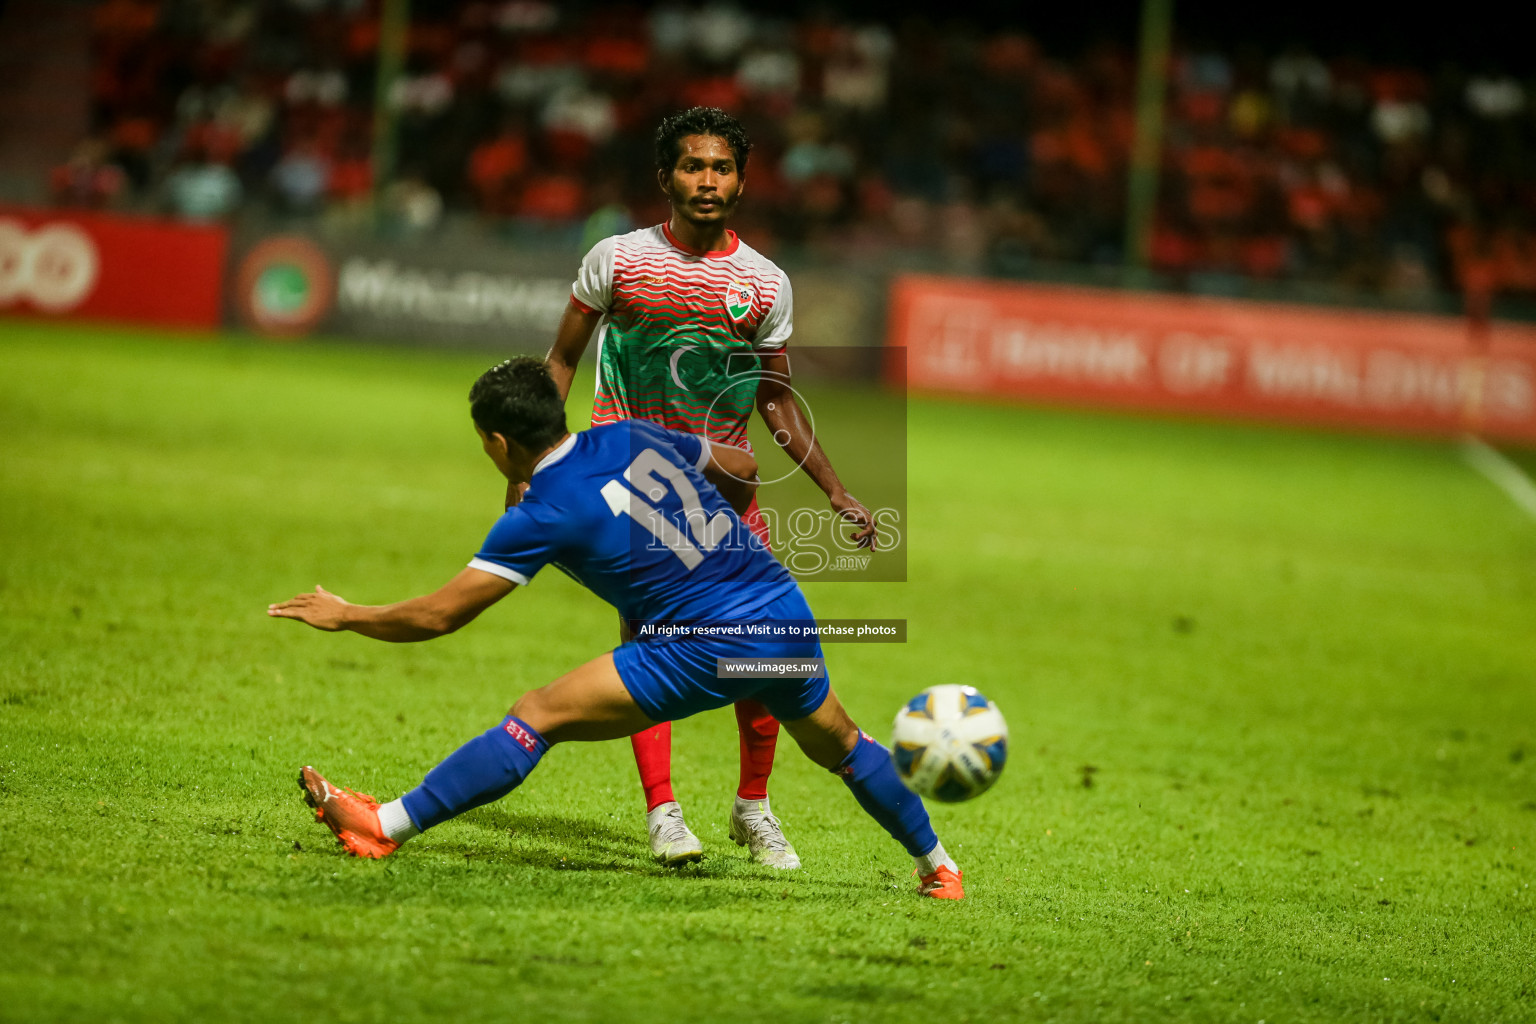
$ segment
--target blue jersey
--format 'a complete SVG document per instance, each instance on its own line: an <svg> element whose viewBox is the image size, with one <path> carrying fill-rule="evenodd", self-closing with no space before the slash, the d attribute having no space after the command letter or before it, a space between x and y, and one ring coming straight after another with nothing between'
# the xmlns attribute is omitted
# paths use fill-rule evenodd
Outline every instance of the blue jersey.
<svg viewBox="0 0 1536 1024"><path fill-rule="evenodd" d="M697 436L669 430L648 421L624 420L571 435L537 464L524 498L497 521L470 566L526 586L545 564L553 564L616 608L635 630L648 621L749 621L758 618L779 599L798 590L796 582L743 523L701 471L709 462L709 442Z"/></svg>

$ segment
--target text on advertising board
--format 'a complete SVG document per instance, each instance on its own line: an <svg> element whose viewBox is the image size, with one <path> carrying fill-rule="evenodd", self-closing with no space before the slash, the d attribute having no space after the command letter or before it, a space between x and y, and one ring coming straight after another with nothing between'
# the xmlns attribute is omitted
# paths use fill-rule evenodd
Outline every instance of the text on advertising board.
<svg viewBox="0 0 1536 1024"><path fill-rule="evenodd" d="M1009 285L906 276L893 285L890 344L907 348L909 382L914 388L1074 402L1279 418L1438 433L1474 429L1501 436L1536 439L1536 329L1499 325L1486 345L1472 346L1463 323L1455 318L1325 310L1280 305L1026 285Z"/></svg>

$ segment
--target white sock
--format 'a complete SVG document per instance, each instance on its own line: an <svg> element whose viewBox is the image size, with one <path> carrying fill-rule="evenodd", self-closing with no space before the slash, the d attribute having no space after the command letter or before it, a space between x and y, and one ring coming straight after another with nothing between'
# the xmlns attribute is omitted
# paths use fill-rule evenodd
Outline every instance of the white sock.
<svg viewBox="0 0 1536 1024"><path fill-rule="evenodd" d="M391 839L399 844L419 834L419 830L413 824L400 798L379 806L378 816L381 829Z"/></svg>
<svg viewBox="0 0 1536 1024"><path fill-rule="evenodd" d="M938 867L944 866L958 873L958 865L949 857L941 843L936 843L933 849L923 856L914 857L914 862L920 876L925 877L937 871Z"/></svg>
<svg viewBox="0 0 1536 1024"><path fill-rule="evenodd" d="M743 798L737 795L734 802L733 815L746 815L756 813L767 815L772 814L767 796L760 800L751 800Z"/></svg>

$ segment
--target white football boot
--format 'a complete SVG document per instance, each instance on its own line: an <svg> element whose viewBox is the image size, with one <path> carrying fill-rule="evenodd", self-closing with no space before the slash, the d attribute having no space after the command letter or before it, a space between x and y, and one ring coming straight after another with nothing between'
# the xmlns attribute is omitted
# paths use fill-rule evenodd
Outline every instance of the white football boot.
<svg viewBox="0 0 1536 1024"><path fill-rule="evenodd" d="M777 818L772 815L768 800L745 800L737 796L733 806L729 829L730 838L739 845L746 846L752 860L758 863L779 869L797 869L801 867L800 859L785 835Z"/></svg>
<svg viewBox="0 0 1536 1024"><path fill-rule="evenodd" d="M701 861L703 857L701 843L685 823L679 804L674 800L660 805L647 814L648 830L652 852L658 862L670 868Z"/></svg>

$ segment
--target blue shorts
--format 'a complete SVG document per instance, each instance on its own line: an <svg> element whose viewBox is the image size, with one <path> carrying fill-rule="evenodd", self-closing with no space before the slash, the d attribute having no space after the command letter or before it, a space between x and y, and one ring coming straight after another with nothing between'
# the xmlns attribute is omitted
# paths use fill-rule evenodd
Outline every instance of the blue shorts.
<svg viewBox="0 0 1536 1024"><path fill-rule="evenodd" d="M621 680L644 714L656 722L675 721L745 699L759 699L779 721L793 721L810 715L825 701L830 689L827 675L807 678L717 678L717 658L823 658L819 639L773 642L730 637L680 637L626 643L613 650L614 661ZM798 589L773 604L760 615L763 620L809 620L813 617Z"/></svg>

